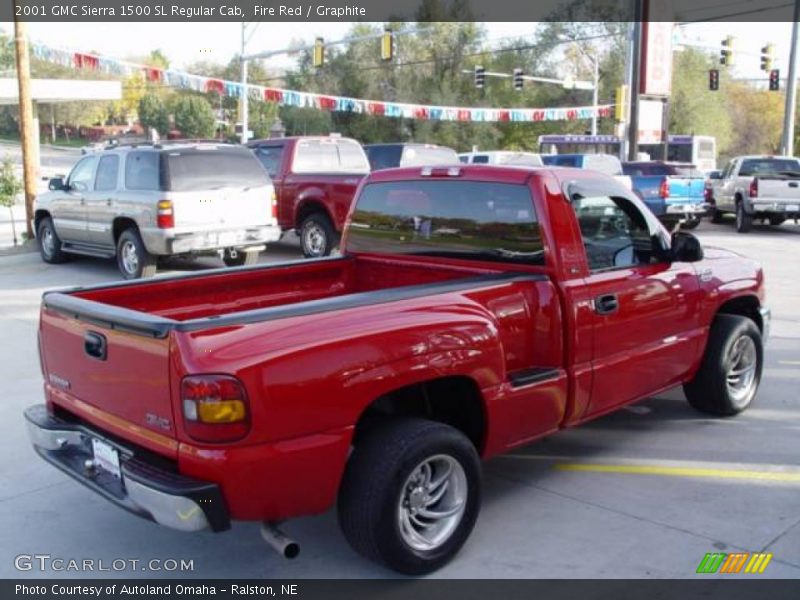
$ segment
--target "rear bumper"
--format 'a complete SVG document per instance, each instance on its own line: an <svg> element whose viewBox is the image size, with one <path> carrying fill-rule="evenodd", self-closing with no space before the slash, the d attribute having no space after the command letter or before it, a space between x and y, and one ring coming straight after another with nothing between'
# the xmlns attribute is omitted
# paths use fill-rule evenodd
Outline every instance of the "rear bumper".
<svg viewBox="0 0 800 600"><path fill-rule="evenodd" d="M280 239L282 231L278 225L268 225L234 229L181 232L173 230L147 229L142 231L143 242L150 254L163 255L187 254L213 251L233 247L240 249L251 247L258 247L262 250L264 244L276 242Z"/></svg>
<svg viewBox="0 0 800 600"><path fill-rule="evenodd" d="M796 200L788 200L773 198L751 198L749 202L751 212L756 213L765 213L781 215L787 218L796 218L800 217L800 199ZM749 204L746 201L745 208Z"/></svg>
<svg viewBox="0 0 800 600"><path fill-rule="evenodd" d="M674 204L666 203L666 214L671 215L683 215L702 216L708 213L710 206L708 203L703 202L701 203L687 203L680 204L678 203Z"/></svg>
<svg viewBox="0 0 800 600"><path fill-rule="evenodd" d="M85 426L60 419L50 414L44 405L35 405L28 408L24 414L31 443L38 454L47 461L71 477L125 510L168 527L184 531L198 531L202 530L223 531L230 527L229 513L218 485L187 477L149 463L134 450L110 439L100 432ZM91 442L93 437L112 445L119 453L121 478L98 468L87 468L94 459Z"/></svg>

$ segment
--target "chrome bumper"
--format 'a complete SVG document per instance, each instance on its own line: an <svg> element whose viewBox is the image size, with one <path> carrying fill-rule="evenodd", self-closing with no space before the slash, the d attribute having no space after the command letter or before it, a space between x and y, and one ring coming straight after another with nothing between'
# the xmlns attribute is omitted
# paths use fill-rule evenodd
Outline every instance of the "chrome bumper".
<svg viewBox="0 0 800 600"><path fill-rule="evenodd" d="M769 308L764 307L760 307L759 312L761 317L762 325L762 341L765 345L770 335L771 317L771 312Z"/></svg>
<svg viewBox="0 0 800 600"><path fill-rule="evenodd" d="M279 240L282 233L280 227L276 225L270 225L228 230L215 230L183 232L172 230L146 229L142 231L143 242L150 253L158 255L167 255L201 253L231 248L263 250L265 245Z"/></svg>
<svg viewBox="0 0 800 600"><path fill-rule="evenodd" d="M135 451L107 438L104 434L82 425L62 420L49 414L44 405L35 405L24 411L29 438L37 453L51 464L123 509L171 528L184 531L214 530L221 531L230 528L230 521L220 489L216 484L195 480L153 465L137 457ZM91 442L93 437L113 446L119 452L121 477L97 468L91 468L94 458Z"/></svg>
<svg viewBox="0 0 800 600"><path fill-rule="evenodd" d="M688 204L666 204L666 214L679 214L700 215L704 215L709 211L709 206L707 203L693 204L686 203Z"/></svg>

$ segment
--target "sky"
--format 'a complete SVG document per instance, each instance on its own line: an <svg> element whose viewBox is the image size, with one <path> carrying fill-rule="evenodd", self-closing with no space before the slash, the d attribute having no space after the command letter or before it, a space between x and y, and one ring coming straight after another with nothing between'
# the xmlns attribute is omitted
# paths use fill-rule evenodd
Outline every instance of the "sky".
<svg viewBox="0 0 800 600"><path fill-rule="evenodd" d="M95 51L101 54L121 59L144 54L159 47L170 60L174 68L180 68L197 61L226 63L240 51L240 24L232 22L218 23L187 22L187 23L30 23L28 27L31 38L53 45L79 51ZM681 37L695 44L717 47L726 35L735 35L738 54L733 72L734 77L751 78L766 78L759 68L760 48L769 42L776 44L777 66L784 77L788 69L788 57L791 29L791 23L727 23L699 23L678 27ZM258 25L247 46L248 53L284 48L294 41L311 43L318 35L332 41L344 37L352 24L347 22L306 23L275 23L263 22ZM517 22L513 23L486 23L489 40L520 36L531 36L537 26L535 22ZM287 68L293 64L293 59L287 56L271 58L266 67ZM9 33L13 26L8 23L0 23L0 28Z"/></svg>

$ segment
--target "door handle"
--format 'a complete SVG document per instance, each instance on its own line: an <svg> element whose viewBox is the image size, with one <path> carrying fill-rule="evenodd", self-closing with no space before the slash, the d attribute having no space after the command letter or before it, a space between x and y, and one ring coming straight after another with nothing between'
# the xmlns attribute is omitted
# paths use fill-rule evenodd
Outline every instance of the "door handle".
<svg viewBox="0 0 800 600"><path fill-rule="evenodd" d="M107 198L106 201L107 206L112 206L113 200L112 198Z"/></svg>
<svg viewBox="0 0 800 600"><path fill-rule="evenodd" d="M597 314L610 314L616 312L619 307L619 302L616 294L605 294L595 298L594 303L594 309Z"/></svg>

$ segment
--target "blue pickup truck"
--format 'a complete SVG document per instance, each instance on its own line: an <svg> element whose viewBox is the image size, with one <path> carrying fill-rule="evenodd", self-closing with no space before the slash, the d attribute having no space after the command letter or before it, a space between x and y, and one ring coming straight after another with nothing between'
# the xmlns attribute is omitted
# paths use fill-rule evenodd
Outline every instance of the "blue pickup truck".
<svg viewBox="0 0 800 600"><path fill-rule="evenodd" d="M684 229L692 229L698 225L702 216L707 214L709 206L706 200L705 187L706 177L692 165L657 161L623 162L623 173L631 177L633 189L661 221L670 229L680 221Z"/></svg>

